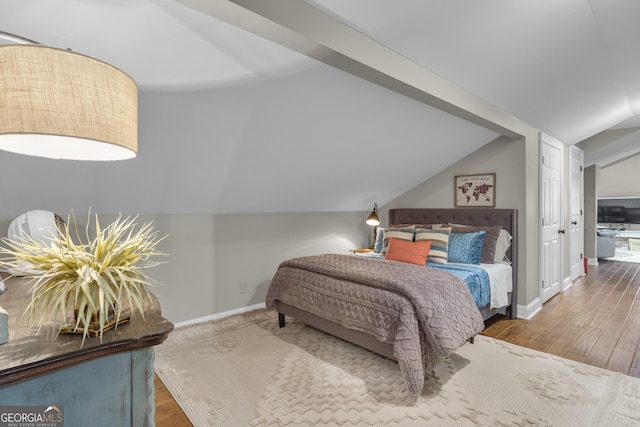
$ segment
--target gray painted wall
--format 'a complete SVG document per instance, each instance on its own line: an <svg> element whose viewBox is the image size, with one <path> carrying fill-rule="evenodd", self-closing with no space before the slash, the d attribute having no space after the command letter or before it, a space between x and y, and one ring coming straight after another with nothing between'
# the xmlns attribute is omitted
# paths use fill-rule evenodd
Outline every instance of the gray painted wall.
<svg viewBox="0 0 640 427"><path fill-rule="evenodd" d="M593 165L584 169L584 256L588 258L592 264L597 263L596 252L597 207L597 203L598 191L597 184L601 170L597 165Z"/></svg>
<svg viewBox="0 0 640 427"><path fill-rule="evenodd" d="M598 188L597 192L599 197L640 197L640 187L637 185L640 178L640 155L638 155L601 169L600 175L597 182Z"/></svg>
<svg viewBox="0 0 640 427"><path fill-rule="evenodd" d="M264 302L269 283L279 264L288 258L324 253L336 253L349 254L349 249L370 245L369 232L372 236L373 229L364 222L369 212L332 213L237 214L215 215L215 246L214 250L215 266L214 276L215 290L213 310L218 313ZM243 296L238 290L241 282L247 282L249 292Z"/></svg>
<svg viewBox="0 0 640 427"><path fill-rule="evenodd" d="M185 215L149 215L140 217L140 222L153 221L160 234L169 236L161 245L160 249L169 255L168 262L150 271L151 275L163 284L154 291L161 303L164 316L173 322L182 322L241 309L264 302L268 284L281 261L292 257L323 253L346 253L351 248L371 245L372 229L363 222L369 212L357 212ZM453 184L455 175L496 172L497 181L497 207L518 209L520 226L519 304L527 305L538 295L536 275L526 271L537 271L537 256L531 260L526 255L525 216L527 204L525 162L526 148L523 140L501 137L407 192L381 208L381 219L385 224L387 210L392 207L453 207ZM4 236L13 217L1 216L0 221L0 235ZM246 283L247 293L240 293L240 283ZM101 216L101 222L106 224L113 216Z"/></svg>
<svg viewBox="0 0 640 427"><path fill-rule="evenodd" d="M512 139L504 137L500 137L448 168L402 195L383 207L383 215L391 208L408 207L419 207L450 208L454 207L454 179L456 175L488 173L496 173L496 208L514 208L519 210L519 252L520 256L518 265L519 273L518 279L519 287L518 304L527 305L533 299L527 295L538 296L537 282L526 275L526 263L530 261L526 255L524 242L526 199L524 192L525 184L525 145L522 139ZM383 217L382 220L385 224L388 218Z"/></svg>
<svg viewBox="0 0 640 427"><path fill-rule="evenodd" d="M240 309L254 305L264 303L268 284L279 264L287 258L322 253L348 253L351 248L371 245L373 229L364 223L369 212L333 213L306 213L207 215L174 215L142 216L138 219L140 224L152 221L159 234L169 236L160 244L160 250L168 255L165 263L147 272L162 285L153 290L160 301L164 317L173 322L182 322ZM5 237L13 217L1 216L0 221L0 236ZM113 220L115 216L100 216L100 222L103 227ZM240 293L240 282L246 282L247 293ZM86 224L86 217L77 216L78 224ZM68 213L59 213L65 217Z"/></svg>

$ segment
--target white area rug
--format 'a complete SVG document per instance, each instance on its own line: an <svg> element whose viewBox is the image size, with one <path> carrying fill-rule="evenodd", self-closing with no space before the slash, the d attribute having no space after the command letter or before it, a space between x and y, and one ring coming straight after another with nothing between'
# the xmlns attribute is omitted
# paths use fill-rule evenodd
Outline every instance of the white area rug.
<svg viewBox="0 0 640 427"><path fill-rule="evenodd" d="M475 344L466 344L428 376L423 393L414 406L405 388L397 363L289 319L285 328L279 330L275 314L259 311L175 330L164 344L156 347L156 371L195 426L563 426L623 426L640 425L640 380L635 378L516 346L482 336L477 337Z"/></svg>
<svg viewBox="0 0 640 427"><path fill-rule="evenodd" d="M640 251L633 251L626 249L616 248L614 257L602 258L609 261L625 262L640 263Z"/></svg>

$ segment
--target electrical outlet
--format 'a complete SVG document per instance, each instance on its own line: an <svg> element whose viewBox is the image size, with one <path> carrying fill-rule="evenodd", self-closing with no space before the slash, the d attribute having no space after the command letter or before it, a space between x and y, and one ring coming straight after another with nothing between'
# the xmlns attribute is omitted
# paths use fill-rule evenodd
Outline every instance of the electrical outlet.
<svg viewBox="0 0 640 427"><path fill-rule="evenodd" d="M242 294L248 293L248 282L244 281L239 283L239 293Z"/></svg>

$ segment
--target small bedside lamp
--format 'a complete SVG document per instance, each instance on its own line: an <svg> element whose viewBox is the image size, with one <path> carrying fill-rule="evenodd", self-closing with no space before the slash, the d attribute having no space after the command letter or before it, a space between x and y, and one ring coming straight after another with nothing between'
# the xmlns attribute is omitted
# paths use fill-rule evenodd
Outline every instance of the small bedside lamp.
<svg viewBox="0 0 640 427"><path fill-rule="evenodd" d="M378 215L378 209L377 204L375 204L373 210L366 220L366 223L371 226L378 227L376 226L380 225L380 221Z"/></svg>
<svg viewBox="0 0 640 427"><path fill-rule="evenodd" d="M375 246L375 242L376 238L377 228L380 224L380 220L379 220L377 203L376 203L371 213L367 218L366 220L366 224L367 224L374 227L373 234L373 242L371 247L373 248Z"/></svg>

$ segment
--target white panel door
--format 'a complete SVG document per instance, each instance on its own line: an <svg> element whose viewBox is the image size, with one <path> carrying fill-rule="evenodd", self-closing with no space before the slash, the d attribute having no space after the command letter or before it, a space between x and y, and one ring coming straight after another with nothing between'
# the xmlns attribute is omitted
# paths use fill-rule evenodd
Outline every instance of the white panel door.
<svg viewBox="0 0 640 427"><path fill-rule="evenodd" d="M570 172L570 196L571 200L570 205L570 229L569 234L570 278L571 282L584 274L584 261L583 257L584 249L583 217L584 199L583 162L583 150L571 145L569 154Z"/></svg>
<svg viewBox="0 0 640 427"><path fill-rule="evenodd" d="M561 283L562 250L561 245L562 241L561 236L564 232L561 226L562 152L563 148L562 144L545 135L541 135L541 157L540 161L541 173L541 259L541 269L540 298L542 304L560 291Z"/></svg>

